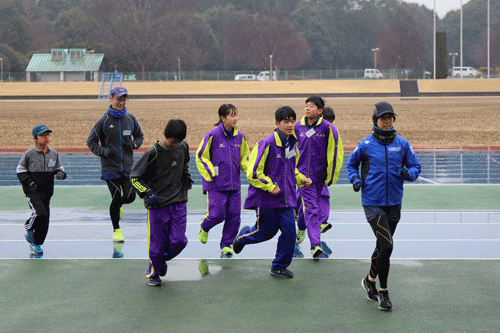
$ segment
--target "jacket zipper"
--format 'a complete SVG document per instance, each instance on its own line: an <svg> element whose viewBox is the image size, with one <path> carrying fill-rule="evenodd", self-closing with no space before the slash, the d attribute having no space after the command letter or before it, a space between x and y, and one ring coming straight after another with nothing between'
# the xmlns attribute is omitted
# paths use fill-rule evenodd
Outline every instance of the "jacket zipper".
<svg viewBox="0 0 500 333"><path fill-rule="evenodd" d="M232 161L231 148L230 139L231 138L227 137L228 141L229 153L229 161L230 173L230 177L231 189L233 189L233 182L232 165Z"/></svg>
<svg viewBox="0 0 500 333"><path fill-rule="evenodd" d="M121 123L121 119L117 119L119 120L119 134L120 154L120 159L121 171L123 171L123 160L122 143L122 134Z"/></svg>
<svg viewBox="0 0 500 333"><path fill-rule="evenodd" d="M389 175L388 158L387 149L387 145L385 145L385 149L386 165L386 206L388 206L388 189Z"/></svg>

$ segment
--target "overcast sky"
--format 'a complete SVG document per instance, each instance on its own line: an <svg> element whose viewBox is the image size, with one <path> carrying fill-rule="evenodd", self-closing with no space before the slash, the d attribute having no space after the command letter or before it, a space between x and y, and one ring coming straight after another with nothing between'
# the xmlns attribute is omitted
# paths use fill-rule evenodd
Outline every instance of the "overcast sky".
<svg viewBox="0 0 500 333"><path fill-rule="evenodd" d="M460 9L461 0L435 0L436 4L436 10L438 17L442 19L449 11ZM434 0L403 0L404 2L411 3L416 3L420 5L425 5L429 9L434 10ZM462 0L462 4L465 5L470 0Z"/></svg>

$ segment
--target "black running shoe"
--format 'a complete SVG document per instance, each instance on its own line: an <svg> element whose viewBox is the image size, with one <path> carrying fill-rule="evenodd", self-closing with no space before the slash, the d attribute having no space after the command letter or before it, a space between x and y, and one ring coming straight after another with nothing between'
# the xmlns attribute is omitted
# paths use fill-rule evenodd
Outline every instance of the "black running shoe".
<svg viewBox="0 0 500 333"><path fill-rule="evenodd" d="M361 285L366 291L368 300L373 301L378 301L378 292L376 288L376 282L373 282L368 279L368 277L366 277L361 281Z"/></svg>
<svg viewBox="0 0 500 333"><path fill-rule="evenodd" d="M246 226L244 226L239 232L234 241L233 242L233 249L234 253L238 254L241 252L245 245L240 243L237 241L239 237L247 233L246 231L250 229L250 227Z"/></svg>
<svg viewBox="0 0 500 333"><path fill-rule="evenodd" d="M271 269L270 273L273 277L274 276L282 278L293 278L293 273L289 270L285 268L279 270Z"/></svg>
<svg viewBox="0 0 500 333"><path fill-rule="evenodd" d="M162 281L161 281L160 277L156 277L152 278L149 278L149 282L148 280L149 286L157 287L160 287L162 285Z"/></svg>
<svg viewBox="0 0 500 333"><path fill-rule="evenodd" d="M387 290L380 290L378 294L378 300L379 304L378 306L380 310L385 311L391 311L392 309L392 303L390 300L389 295Z"/></svg>
<svg viewBox="0 0 500 333"><path fill-rule="evenodd" d="M166 262L163 262L162 266L159 273L160 277L164 277L167 273L167 271L168 267Z"/></svg>

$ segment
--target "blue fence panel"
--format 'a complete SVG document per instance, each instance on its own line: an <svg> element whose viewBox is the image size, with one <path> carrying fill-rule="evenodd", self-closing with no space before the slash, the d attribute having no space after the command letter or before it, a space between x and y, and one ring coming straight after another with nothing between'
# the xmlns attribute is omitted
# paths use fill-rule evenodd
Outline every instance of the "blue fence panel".
<svg viewBox="0 0 500 333"><path fill-rule="evenodd" d="M500 184L500 152L417 152L417 156L422 166L422 171L418 180L413 183L417 184L427 184L431 183L448 184ZM56 185L106 185L100 178L101 174L100 158L91 154L71 153L61 153L60 157L68 175L67 179L62 181L56 180ZM19 182L16 173L16 168L22 154L12 154L0 154L0 186L18 186ZM191 154L190 169L195 185L201 185L202 178L196 166L194 153ZM344 156L344 165L341 170L337 184L349 184L345 164L351 154L347 152ZM241 172L240 177L244 185L249 184L245 174ZM138 161L142 154L136 153L134 157L134 163Z"/></svg>

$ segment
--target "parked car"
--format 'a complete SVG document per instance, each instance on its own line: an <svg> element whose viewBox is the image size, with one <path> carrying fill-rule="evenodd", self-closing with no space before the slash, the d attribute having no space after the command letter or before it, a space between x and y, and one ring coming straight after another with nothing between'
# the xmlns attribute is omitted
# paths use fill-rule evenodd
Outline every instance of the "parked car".
<svg viewBox="0 0 500 333"><path fill-rule="evenodd" d="M269 71L262 71L257 75L256 79L260 81L269 81L270 78ZM277 78L276 71L273 71L273 81L277 81Z"/></svg>
<svg viewBox="0 0 500 333"><path fill-rule="evenodd" d="M238 74L240 75L236 75L234 80L256 80L256 75L250 74Z"/></svg>
<svg viewBox="0 0 500 333"><path fill-rule="evenodd" d="M461 77L473 77L477 76L477 72L474 68L470 67L453 67L452 74L450 74L454 77L460 78Z"/></svg>
<svg viewBox="0 0 500 333"><path fill-rule="evenodd" d="M381 79L383 78L383 74L377 69L378 70L372 69L365 69L364 74L364 76L365 80L367 78L373 79L371 78Z"/></svg>

